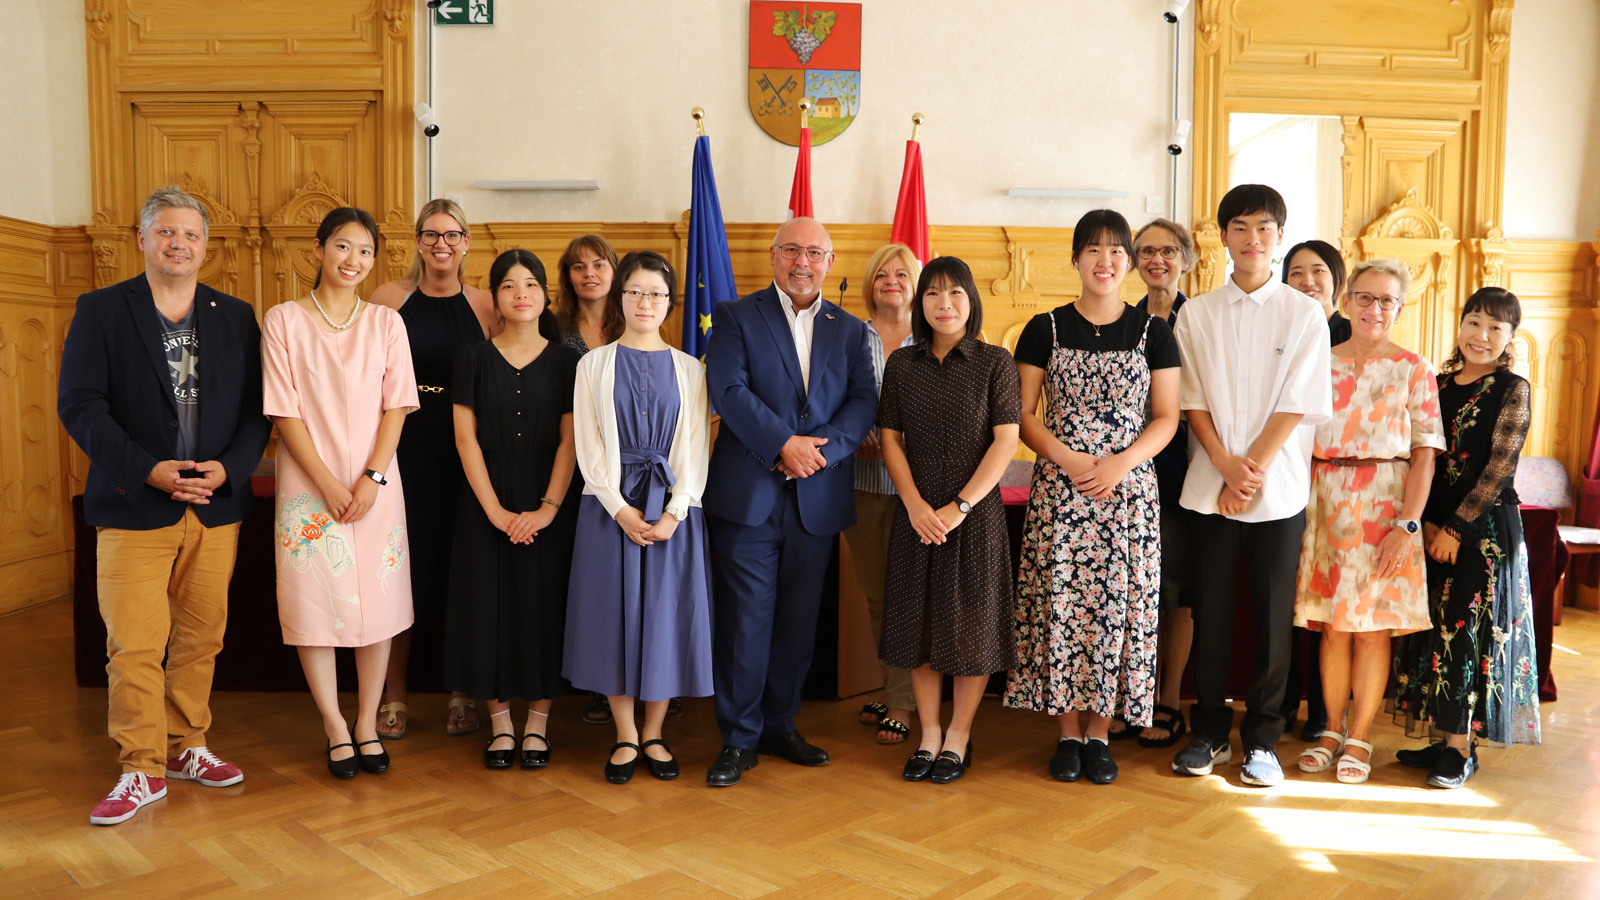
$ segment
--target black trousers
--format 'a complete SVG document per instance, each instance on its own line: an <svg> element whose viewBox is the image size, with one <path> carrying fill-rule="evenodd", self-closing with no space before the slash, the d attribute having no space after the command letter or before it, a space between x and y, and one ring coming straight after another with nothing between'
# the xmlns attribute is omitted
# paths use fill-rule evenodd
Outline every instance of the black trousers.
<svg viewBox="0 0 1600 900"><path fill-rule="evenodd" d="M1196 588L1194 614L1195 626L1192 655L1197 701L1190 714L1193 729L1218 744L1228 741L1233 716L1226 703L1240 562L1246 565L1255 636L1251 682L1246 698L1246 713L1239 729L1245 746L1273 747L1284 729L1282 707L1289 668L1297 571L1305 520L1304 510L1290 517L1266 522L1239 522L1217 514L1192 516L1191 556L1195 564Z"/></svg>

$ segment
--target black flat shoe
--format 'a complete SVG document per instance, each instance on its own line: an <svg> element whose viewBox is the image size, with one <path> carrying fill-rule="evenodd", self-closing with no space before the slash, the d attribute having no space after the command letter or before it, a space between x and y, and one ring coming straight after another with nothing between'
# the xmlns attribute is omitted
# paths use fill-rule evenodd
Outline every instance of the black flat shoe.
<svg viewBox="0 0 1600 900"><path fill-rule="evenodd" d="M924 749L918 749L906 762L903 771L903 779L914 782L926 780L930 777L934 769L935 763L934 753Z"/></svg>
<svg viewBox="0 0 1600 900"><path fill-rule="evenodd" d="M389 754L383 748L383 741L379 738L374 740L358 742L355 745L361 769L372 774L382 774L389 769L391 760ZM361 752L359 748L371 744L378 744L381 749L377 754L366 754Z"/></svg>
<svg viewBox="0 0 1600 900"><path fill-rule="evenodd" d="M332 756L332 751L342 747L351 747L354 751L355 745L351 742L345 742L337 745L329 745L326 750L327 756L327 766L330 773L341 779L351 779L357 775L361 767L361 762L356 754L345 759L335 760Z"/></svg>
<svg viewBox="0 0 1600 900"><path fill-rule="evenodd" d="M973 753L972 743L970 738L963 758L952 751L943 751L936 757L930 778L932 782L940 784L947 784L959 779L964 776L966 768L972 765Z"/></svg>
<svg viewBox="0 0 1600 900"><path fill-rule="evenodd" d="M778 737L758 741L757 752L778 756L798 765L813 767L826 766L831 760L826 751L807 742L797 730Z"/></svg>
<svg viewBox="0 0 1600 900"><path fill-rule="evenodd" d="M550 762L550 753L551 743L546 736L538 734L525 734L522 739L522 748L520 752L520 766L524 769L534 769L547 767ZM525 742L531 738L537 738L545 743L544 749L526 749Z"/></svg>
<svg viewBox="0 0 1600 900"><path fill-rule="evenodd" d="M1327 720L1325 716L1320 718L1309 718L1300 731L1301 740L1308 743L1318 740L1322 732L1327 729Z"/></svg>
<svg viewBox="0 0 1600 900"><path fill-rule="evenodd" d="M644 759L647 764L652 776L660 780L673 780L679 776L680 770L678 762L675 758L664 761L658 760L645 754ZM644 749L654 745L659 745L671 756L672 752L664 740L659 738L643 742L639 748L642 754Z"/></svg>
<svg viewBox="0 0 1600 900"><path fill-rule="evenodd" d="M1463 786L1478 769L1478 761L1474 747L1465 757L1459 751L1444 745L1442 747L1426 781L1429 786L1442 789L1454 789Z"/></svg>
<svg viewBox="0 0 1600 900"><path fill-rule="evenodd" d="M1083 743L1075 739L1060 739L1049 763L1049 771L1052 777L1061 782L1074 782L1079 779L1082 769Z"/></svg>
<svg viewBox="0 0 1600 900"><path fill-rule="evenodd" d="M1395 752L1396 761L1407 767L1432 770L1447 746L1444 742L1438 741L1418 749L1402 749Z"/></svg>
<svg viewBox="0 0 1600 900"><path fill-rule="evenodd" d="M1108 784L1116 779L1119 770L1113 759L1108 745L1097 740L1090 739L1082 748L1082 768L1084 777L1093 784Z"/></svg>
<svg viewBox="0 0 1600 900"><path fill-rule="evenodd" d="M743 772L753 768L759 763L759 756L755 750L745 749L724 744L718 757L709 768L706 777L707 785L716 787L737 785L740 781Z"/></svg>
<svg viewBox="0 0 1600 900"><path fill-rule="evenodd" d="M508 769L512 767L514 756L516 752L515 745L515 735L503 733L494 735L484 751L484 764L487 769ZM496 741L503 738L513 741L513 747L502 750L490 749Z"/></svg>
<svg viewBox="0 0 1600 900"><path fill-rule="evenodd" d="M623 748L632 748L635 752L634 757L626 762L618 764L612 763L608 760L605 766L605 776L608 782L615 784L624 784L629 782L633 777L635 766L641 754L639 745L631 742L619 742L612 747L612 754Z"/></svg>

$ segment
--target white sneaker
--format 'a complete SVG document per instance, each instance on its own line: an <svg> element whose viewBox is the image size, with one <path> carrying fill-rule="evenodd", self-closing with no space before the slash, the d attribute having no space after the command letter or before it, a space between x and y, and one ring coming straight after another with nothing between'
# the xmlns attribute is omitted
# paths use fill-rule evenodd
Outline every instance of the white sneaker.
<svg viewBox="0 0 1600 900"><path fill-rule="evenodd" d="M112 825L120 823L134 816L142 806L166 796L167 790L165 778L147 776L139 772L130 772L122 775L111 793L97 805L91 813L90 822L96 825Z"/></svg>

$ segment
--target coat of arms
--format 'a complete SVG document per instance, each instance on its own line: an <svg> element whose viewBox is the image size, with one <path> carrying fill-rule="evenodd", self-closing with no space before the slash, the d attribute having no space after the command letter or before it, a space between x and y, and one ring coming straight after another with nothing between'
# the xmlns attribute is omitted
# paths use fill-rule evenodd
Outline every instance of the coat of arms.
<svg viewBox="0 0 1600 900"><path fill-rule="evenodd" d="M806 3L781 0L752 0L750 7L749 83L748 92L750 109L763 130L781 142L797 146L799 139L801 97L808 97L814 102L809 122L813 145L826 143L847 129L858 113L860 101L861 6L857 3Z"/></svg>

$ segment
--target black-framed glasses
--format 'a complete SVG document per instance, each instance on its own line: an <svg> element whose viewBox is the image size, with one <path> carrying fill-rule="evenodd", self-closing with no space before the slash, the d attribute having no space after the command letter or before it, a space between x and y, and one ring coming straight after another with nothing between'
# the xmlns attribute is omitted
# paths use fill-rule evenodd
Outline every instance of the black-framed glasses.
<svg viewBox="0 0 1600 900"><path fill-rule="evenodd" d="M1139 258L1146 260L1152 259L1158 254L1164 259L1169 261L1177 258L1180 252L1180 248L1173 246L1140 246L1137 251Z"/></svg>
<svg viewBox="0 0 1600 900"><path fill-rule="evenodd" d="M646 292L635 290L623 290L621 293L624 301L641 306L658 306L667 303L671 294L658 292Z"/></svg>
<svg viewBox="0 0 1600 900"><path fill-rule="evenodd" d="M823 262L832 251L827 249L816 247L804 247L793 244L788 244L777 247L784 259L797 260L803 253L810 262L817 263Z"/></svg>
<svg viewBox="0 0 1600 900"><path fill-rule="evenodd" d="M1365 292L1354 292L1349 295L1354 306L1362 308L1370 308L1375 302L1382 311L1390 311L1399 307L1403 303L1400 298L1382 295L1376 295Z"/></svg>
<svg viewBox="0 0 1600 900"><path fill-rule="evenodd" d="M440 232L425 230L419 233L419 237L423 244L431 246L436 245L442 237L448 246L456 246L460 244L465 235L464 231L455 230Z"/></svg>

